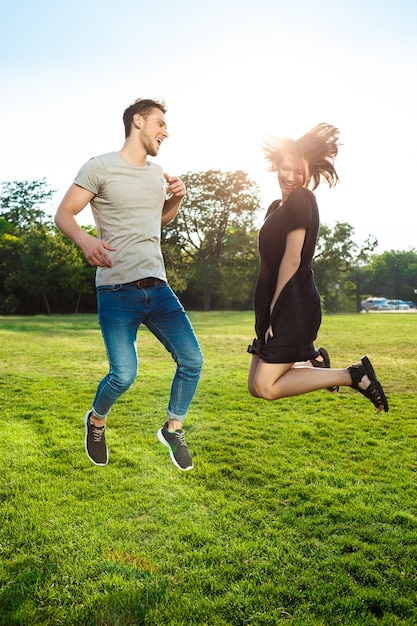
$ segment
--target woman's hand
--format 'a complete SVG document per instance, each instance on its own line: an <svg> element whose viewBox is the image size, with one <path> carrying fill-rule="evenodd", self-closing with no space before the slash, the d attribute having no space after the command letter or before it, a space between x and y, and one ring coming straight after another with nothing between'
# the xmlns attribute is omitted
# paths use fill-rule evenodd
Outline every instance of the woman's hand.
<svg viewBox="0 0 417 626"><path fill-rule="evenodd" d="M269 338L272 337L273 337L273 332L272 327L270 324L265 334L265 343L267 343Z"/></svg>

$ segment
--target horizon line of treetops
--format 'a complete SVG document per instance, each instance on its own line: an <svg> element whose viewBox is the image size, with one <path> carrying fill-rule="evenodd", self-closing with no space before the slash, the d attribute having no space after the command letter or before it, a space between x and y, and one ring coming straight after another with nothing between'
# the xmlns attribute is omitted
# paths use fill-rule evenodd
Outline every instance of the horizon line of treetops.
<svg viewBox="0 0 417 626"><path fill-rule="evenodd" d="M223 172L218 169L181 175L187 187L187 195L175 220L162 229L161 239L169 283L179 295L186 308L200 310L247 310L252 308L253 294L259 267L257 244L258 230L255 221L261 207L259 186L243 171ZM46 209L55 192L44 179L29 181L11 181L1 183L0 202L0 315L23 314L96 312L96 302L94 281L95 269L89 266L80 249L61 234ZM357 312L361 311L361 301L370 296L383 294L389 299L414 300L417 287L417 250L374 252L379 242L370 234L361 246L353 241L354 229L348 222L338 222L332 227L321 224L313 267L317 286L322 298L323 312L328 313ZM85 231L95 234L94 226L84 226Z"/></svg>

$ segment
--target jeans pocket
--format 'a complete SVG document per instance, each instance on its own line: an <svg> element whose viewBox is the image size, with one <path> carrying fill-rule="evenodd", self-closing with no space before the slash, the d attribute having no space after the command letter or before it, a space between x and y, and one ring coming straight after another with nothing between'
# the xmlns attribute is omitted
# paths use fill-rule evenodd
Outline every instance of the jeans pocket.
<svg viewBox="0 0 417 626"><path fill-rule="evenodd" d="M122 284L115 284L113 285L102 285L97 287L97 292L99 293L112 292L120 291L122 287Z"/></svg>

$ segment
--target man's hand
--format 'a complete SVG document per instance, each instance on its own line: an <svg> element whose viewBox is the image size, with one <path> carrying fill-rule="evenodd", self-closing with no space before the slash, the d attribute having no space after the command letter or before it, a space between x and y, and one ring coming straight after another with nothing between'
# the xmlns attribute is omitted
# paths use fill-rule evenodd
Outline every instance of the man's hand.
<svg viewBox="0 0 417 626"><path fill-rule="evenodd" d="M66 193L57 210L55 217L55 223L62 233L80 247L86 259L91 266L96 267L113 267L114 263L107 251L115 251L116 249L105 242L89 234L81 228L76 220L76 217L94 197L93 193L73 183Z"/></svg>
<svg viewBox="0 0 417 626"><path fill-rule="evenodd" d="M83 231L83 233L80 238L79 244L86 259L91 266L96 267L106 267L110 268L113 267L114 263L112 259L106 251L115 251L116 249L105 242Z"/></svg>
<svg viewBox="0 0 417 626"><path fill-rule="evenodd" d="M179 198L183 198L186 194L186 189L184 184L182 180L178 177L171 177L166 173L163 175L168 183L167 191L173 196Z"/></svg>
<svg viewBox="0 0 417 626"><path fill-rule="evenodd" d="M173 220L177 214L182 201L186 194L186 190L185 185L181 179L177 177L170 177L168 174L164 173L164 177L168 183L167 191L170 194L165 201L162 213L161 224L164 226Z"/></svg>

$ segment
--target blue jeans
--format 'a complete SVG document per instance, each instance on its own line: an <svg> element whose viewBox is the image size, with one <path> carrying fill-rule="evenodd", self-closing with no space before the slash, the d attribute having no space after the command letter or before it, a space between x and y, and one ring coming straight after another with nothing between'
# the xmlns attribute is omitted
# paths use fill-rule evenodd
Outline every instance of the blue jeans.
<svg viewBox="0 0 417 626"><path fill-rule="evenodd" d="M190 322L180 302L169 286L165 283L139 290L135 285L123 284L97 287L98 316L109 362L109 372L99 383L92 407L94 415L100 418L105 418L116 401L132 384L137 376L138 364L136 344L137 332L143 322L171 354L177 365L171 389L167 413L169 419L184 420L197 387L203 363L203 356Z"/></svg>

